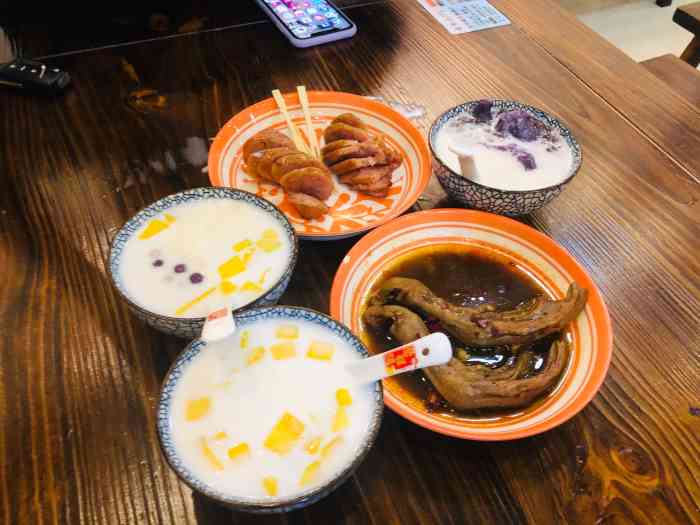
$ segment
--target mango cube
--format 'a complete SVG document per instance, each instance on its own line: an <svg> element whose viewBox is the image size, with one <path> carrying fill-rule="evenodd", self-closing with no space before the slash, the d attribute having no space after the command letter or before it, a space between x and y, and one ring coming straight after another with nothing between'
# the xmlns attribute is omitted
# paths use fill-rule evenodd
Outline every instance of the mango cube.
<svg viewBox="0 0 700 525"><path fill-rule="evenodd" d="M281 247L281 242L274 239L270 239L264 238L256 241L256 246L266 253L270 253L277 250Z"/></svg>
<svg viewBox="0 0 700 525"><path fill-rule="evenodd" d="M166 213L164 215L166 222L170 224L171 223L175 222L175 217L170 214Z"/></svg>
<svg viewBox="0 0 700 525"><path fill-rule="evenodd" d="M158 219L152 219L148 224L144 230L139 234L138 238L142 240L146 240L153 237L168 228L169 224Z"/></svg>
<svg viewBox="0 0 700 525"><path fill-rule="evenodd" d="M252 242L249 238L244 240L240 241L233 246L233 250L237 252L243 251L244 250L252 246Z"/></svg>
<svg viewBox="0 0 700 525"><path fill-rule="evenodd" d="M206 438L202 437L200 441L200 445L202 452L204 456L207 460L212 468L216 470L223 470L224 466L209 446Z"/></svg>
<svg viewBox="0 0 700 525"><path fill-rule="evenodd" d="M237 286L234 284L228 281L223 281L220 286L221 292L225 295L229 295L233 293L237 290Z"/></svg>
<svg viewBox="0 0 700 525"><path fill-rule="evenodd" d="M243 291L252 292L262 292L263 290L260 285L254 282L250 281L246 281L242 286L241 290Z"/></svg>
<svg viewBox="0 0 700 525"><path fill-rule="evenodd" d="M295 356L296 352L294 343L289 342L273 344L270 348L274 359L279 360L291 358Z"/></svg>
<svg viewBox="0 0 700 525"><path fill-rule="evenodd" d="M185 412L185 417L186 421L195 421L200 419L204 417L209 411L211 407L211 399L208 397L204 397L202 398L196 399L188 401Z"/></svg>
<svg viewBox="0 0 700 525"><path fill-rule="evenodd" d="M241 443L233 447L229 448L228 452L228 456L231 460L235 460L250 455L250 446L246 443Z"/></svg>
<svg viewBox="0 0 700 525"><path fill-rule="evenodd" d="M309 358L320 360L331 360L334 352L334 346L330 343L315 341L313 341L310 345L306 355Z"/></svg>
<svg viewBox="0 0 700 525"><path fill-rule="evenodd" d="M348 390L344 388L341 388L336 391L336 399L339 406L348 406L352 404L352 398Z"/></svg>
<svg viewBox="0 0 700 525"><path fill-rule="evenodd" d="M326 459L331 454L333 450L343 442L343 436L337 436L332 439L329 443L324 446L321 451L321 458Z"/></svg>
<svg viewBox="0 0 700 525"><path fill-rule="evenodd" d="M265 239L270 239L274 240L279 238L278 235L277 231L271 228L267 228L269 229L264 230L262 234L262 238Z"/></svg>
<svg viewBox="0 0 700 525"><path fill-rule="evenodd" d="M224 431L220 431L215 434L213 438L215 440L223 440L228 438L228 434Z"/></svg>
<svg viewBox="0 0 700 525"><path fill-rule="evenodd" d="M263 478L262 483L264 488L266 492L269 496L276 496L278 491L278 480L274 477L271 476Z"/></svg>
<svg viewBox="0 0 700 525"><path fill-rule="evenodd" d="M349 419L345 406L339 406L333 419L332 426L332 432L340 432L346 429L349 425Z"/></svg>
<svg viewBox="0 0 700 525"><path fill-rule="evenodd" d="M222 280L228 279L235 276L242 272L246 270L246 265L244 261L238 256L234 256L219 266L218 270Z"/></svg>
<svg viewBox="0 0 700 525"><path fill-rule="evenodd" d="M259 361L264 357L265 351L265 347L255 347L247 358L246 362L248 366L249 366Z"/></svg>
<svg viewBox="0 0 700 525"><path fill-rule="evenodd" d="M276 331L276 338L293 339L297 339L299 335L299 330L297 326L293 325L280 325Z"/></svg>
<svg viewBox="0 0 700 525"><path fill-rule="evenodd" d="M317 475L319 469L321 465L319 461L314 461L307 466L304 471L301 477L300 481L300 485L303 486L307 485L313 482Z"/></svg>
<svg viewBox="0 0 700 525"><path fill-rule="evenodd" d="M240 341L240 347L244 349L248 347L249 342L250 334L248 330L246 330L242 333Z"/></svg>
<svg viewBox="0 0 700 525"><path fill-rule="evenodd" d="M282 455L289 453L293 448L304 432L304 424L290 413L286 412L280 418L265 440L264 445L269 450Z"/></svg>
<svg viewBox="0 0 700 525"><path fill-rule="evenodd" d="M321 438L320 436L310 440L304 447L304 450L310 454L316 454L318 451L320 447L321 442Z"/></svg>

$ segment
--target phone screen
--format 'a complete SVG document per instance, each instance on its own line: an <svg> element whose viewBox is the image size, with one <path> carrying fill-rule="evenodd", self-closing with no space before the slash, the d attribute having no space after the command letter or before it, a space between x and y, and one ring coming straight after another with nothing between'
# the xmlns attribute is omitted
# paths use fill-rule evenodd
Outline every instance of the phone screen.
<svg viewBox="0 0 700 525"><path fill-rule="evenodd" d="M349 20L339 11L325 0L263 0L273 12L297 38L308 38L322 34L346 29L352 26Z"/></svg>

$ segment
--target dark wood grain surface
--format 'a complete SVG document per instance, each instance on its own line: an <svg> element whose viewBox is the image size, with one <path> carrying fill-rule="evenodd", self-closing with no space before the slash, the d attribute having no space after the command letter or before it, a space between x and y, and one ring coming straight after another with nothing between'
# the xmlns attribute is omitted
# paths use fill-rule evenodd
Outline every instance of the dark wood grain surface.
<svg viewBox="0 0 700 525"><path fill-rule="evenodd" d="M55 102L0 91L0 522L11 524L253 523L452 524L675 524L700 523L700 233L697 112L654 77L544 0L495 2L515 22L511 27L452 37L413 1L397 0L356 7L350 13L361 29L353 40L307 50L293 50L269 22L58 57L57 62L73 74L74 88ZM564 193L540 212L522 219L561 242L586 268L602 290L614 322L615 346L610 372L597 398L577 416L549 433L515 442L484 444L438 436L387 412L376 446L354 476L328 498L307 509L282 516L258 517L234 514L194 494L168 469L155 438L155 409L160 381L184 342L155 333L131 316L107 281L105 263L110 239L129 215L165 194L208 183L201 160L188 153L187 144L207 144L227 118L275 88L290 90L300 82L312 89L334 89L423 104L427 111L423 126L452 104L487 96L517 99L546 109L568 123L584 148L584 167ZM283 302L328 311L328 292L336 267L354 240L330 243L302 243L300 261ZM128 94L138 86L153 88L166 97L166 107L134 109L127 104ZM421 207L450 205L434 180L421 201ZM662 93L663 105L639 93Z"/></svg>

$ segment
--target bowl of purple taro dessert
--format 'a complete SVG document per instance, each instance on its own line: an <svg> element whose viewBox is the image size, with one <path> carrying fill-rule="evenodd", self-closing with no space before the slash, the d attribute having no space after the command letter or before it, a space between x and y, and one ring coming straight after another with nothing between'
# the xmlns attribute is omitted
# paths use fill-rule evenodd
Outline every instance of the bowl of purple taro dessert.
<svg viewBox="0 0 700 525"><path fill-rule="evenodd" d="M448 195L466 207L512 216L528 214L544 206L558 195L577 173L582 161L581 149L568 127L556 118L537 108L513 101L501 100L479 100L465 103L448 110L437 118L430 129L429 142L434 161L434 170L439 181Z"/></svg>

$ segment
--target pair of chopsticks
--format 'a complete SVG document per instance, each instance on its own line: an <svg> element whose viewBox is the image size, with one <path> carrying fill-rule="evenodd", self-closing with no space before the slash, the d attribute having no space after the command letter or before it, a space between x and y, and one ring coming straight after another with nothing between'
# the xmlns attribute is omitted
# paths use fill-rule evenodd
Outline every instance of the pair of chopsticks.
<svg viewBox="0 0 700 525"><path fill-rule="evenodd" d="M289 131L296 148L306 153L312 157L318 159L321 157L320 148L316 134L312 126L310 110L306 88L303 86L297 86L297 92L305 119L308 143L304 140L294 122L292 121L287 109L286 103L280 91L276 89L272 91L273 97L280 111L284 117Z"/></svg>

